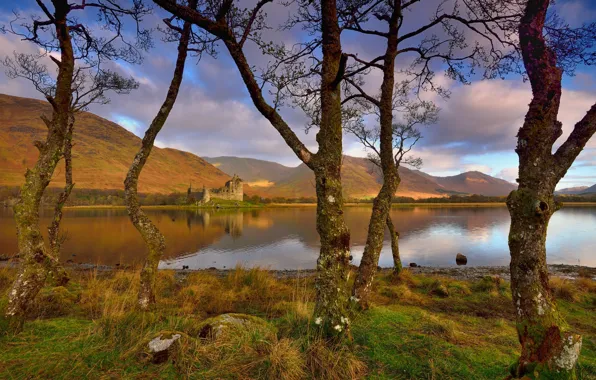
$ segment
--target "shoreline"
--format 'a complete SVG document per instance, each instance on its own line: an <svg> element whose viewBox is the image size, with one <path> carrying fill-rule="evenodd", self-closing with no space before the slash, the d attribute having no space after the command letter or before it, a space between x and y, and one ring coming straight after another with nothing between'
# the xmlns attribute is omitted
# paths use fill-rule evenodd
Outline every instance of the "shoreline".
<svg viewBox="0 0 596 380"><path fill-rule="evenodd" d="M231 210L254 209L283 208L308 207L316 207L317 203L273 203L269 204L245 205L236 206L224 205L217 207L212 205L206 206L160 205L150 205L140 206L144 209L188 210ZM451 207L455 208L460 207L472 207L476 208L487 207L506 207L506 202L479 202L457 203L446 203L393 203L391 208L438 207ZM78 206L66 206L63 208L71 210L78 209L126 209L126 206L118 205L82 205ZM563 202L563 207L596 207L596 202ZM354 202L344 203L344 207L372 207L372 202L362 203Z"/></svg>
<svg viewBox="0 0 596 380"><path fill-rule="evenodd" d="M412 267L404 266L404 270L408 270L415 275L445 277L457 280L476 280L488 276L498 276L510 282L510 272L508 266L461 266L455 267L447 266L443 267L437 266L422 266ZM585 277L596 280L596 267L562 264L548 264L549 275L570 279ZM127 271L134 271L139 269L128 265L118 266L83 263L68 263L63 266L69 270L85 272L90 271L106 272ZM254 267L269 272L274 277L278 279L287 279L313 277L316 275L316 269L269 269L265 267ZM212 268L189 269L168 269L160 268L159 271L172 271L178 276L184 277L192 273L207 273L223 277L236 270L236 267L222 269L211 267ZM0 268L15 268L19 267L19 261L9 260L0 262ZM378 275L391 273L393 268L380 268L377 273ZM352 265L352 270L358 270L357 266ZM241 267L250 271L253 267Z"/></svg>

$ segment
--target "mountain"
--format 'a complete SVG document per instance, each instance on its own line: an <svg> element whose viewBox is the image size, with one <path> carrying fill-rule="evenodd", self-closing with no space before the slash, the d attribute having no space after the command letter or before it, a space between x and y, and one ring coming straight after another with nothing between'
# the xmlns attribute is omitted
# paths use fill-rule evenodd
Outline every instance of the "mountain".
<svg viewBox="0 0 596 380"><path fill-rule="evenodd" d="M586 191L589 187L587 186L580 186L578 187L574 187L566 188L556 191L555 190L555 194L560 195L578 195Z"/></svg>
<svg viewBox="0 0 596 380"><path fill-rule="evenodd" d="M581 192L582 196L584 194L592 194L596 193L596 184L592 186L587 188L583 191Z"/></svg>
<svg viewBox="0 0 596 380"><path fill-rule="evenodd" d="M73 176L77 189L122 189L125 176L141 141L138 137L120 126L98 116L86 112L77 115L75 127L73 154ZM42 114L51 115L49 103L43 101L0 94L0 186L18 186L22 183L26 168L34 166L38 153L32 144L34 140L45 140L47 130L39 116ZM201 158L190 153L168 148L164 149L154 147L148 162L141 175L139 185L139 192L153 193L186 192L190 182L194 186L220 187L231 177ZM63 186L64 167L62 163L56 170L50 187Z"/></svg>
<svg viewBox="0 0 596 380"><path fill-rule="evenodd" d="M274 162L249 158L242 158L225 156L219 157L203 157L204 160L226 173L238 174L248 185L263 187L268 187L288 176L294 168L288 167Z"/></svg>
<svg viewBox="0 0 596 380"><path fill-rule="evenodd" d="M469 171L458 175L445 177L439 177L429 176L438 184L446 190L469 194L476 194L488 196L500 196L507 195L512 191L516 189L516 185L504 180L487 175L477 171Z"/></svg>
<svg viewBox="0 0 596 380"><path fill-rule="evenodd" d="M204 185L211 188L222 186L233 174L237 174L246 182L245 191L248 195L294 198L315 196L315 184L313 172L303 164L296 167L288 167L277 163L249 158L229 157L210 157L203 159L190 153L168 148L162 149L155 147L140 178L139 192L156 193L186 192L190 182L196 189ZM80 113L76 119L73 154L73 175L78 189L123 189L123 181L129 166L140 144L140 138L118 125L91 113ZM33 140L45 140L46 128L39 116L44 113L50 115L50 105L43 101L16 97L0 94L0 186L20 186L26 168L34 165L38 152L33 146ZM491 195L507 195L516 185L478 172L468 172L449 177L437 177L415 170L400 168L401 183L397 195L417 198L438 197L457 193ZM382 184L381 170L364 158L344 156L342 167L342 180L345 196L349 198L370 198L376 196ZM54 187L63 186L63 163L57 168L50 186Z"/></svg>
<svg viewBox="0 0 596 380"><path fill-rule="evenodd" d="M303 164L293 168L266 161L234 157L219 157L206 159L229 175L237 174L251 183L251 192L267 197L284 197L288 198L309 197L315 197L315 184L313 172ZM517 187L513 184L478 172L469 172L450 177L436 177L416 170L412 170L401 167L400 171L401 181L397 195L418 198L443 196L457 193L491 195L506 195ZM357 157L344 156L342 167L342 181L344 193L347 197L360 198L368 198L376 196L382 184L382 177L380 169L373 165L368 159ZM267 185L259 187L259 182Z"/></svg>

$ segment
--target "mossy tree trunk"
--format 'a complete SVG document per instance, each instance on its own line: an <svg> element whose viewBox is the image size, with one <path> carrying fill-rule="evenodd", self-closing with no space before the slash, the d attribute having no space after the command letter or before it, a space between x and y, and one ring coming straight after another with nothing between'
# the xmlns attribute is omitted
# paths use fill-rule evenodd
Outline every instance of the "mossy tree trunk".
<svg viewBox="0 0 596 380"><path fill-rule="evenodd" d="M137 193L139 176L153 148L156 137L164 125L175 103L183 77L184 69L187 56L192 25L186 21L180 33L180 40L178 46L178 53L173 76L164 102L146 132L142 141L141 146L130 167L124 182L125 188L125 200L130 220L141 235L149 251L141 272L140 285L137 305L142 310L149 310L155 303L155 284L159 261L165 249L165 239L157 227L142 210L140 206Z"/></svg>
<svg viewBox="0 0 596 380"><path fill-rule="evenodd" d="M44 284L49 272L59 265L45 245L39 224L39 208L42 196L51 179L57 165L63 156L64 143L72 116L71 111L71 88L74 69L74 56L68 28L66 18L70 8L66 1L55 0L54 24L60 47L61 56L58 64L58 73L55 94L53 98L49 98L53 110L52 119L42 118L49 130L45 142L36 141L35 145L39 150L39 156L33 169L28 169L25 175L25 181L21 188L19 199L14 209L17 230L19 253L23 261L21 269L9 292L6 314L13 332L18 332L22 327L28 308L35 297Z"/></svg>
<svg viewBox="0 0 596 380"><path fill-rule="evenodd" d="M347 57L342 55L339 26L337 16L336 0L321 0L322 30L322 46L323 56L321 86L321 114L320 129L316 137L319 147L314 163L317 200L317 214L316 227L320 237L321 247L317 265L316 289L317 296L314 314L315 319L327 335L335 335L349 330L349 301L350 293L347 283L349 270L350 250L350 234L343 217L343 199L341 179L342 149L342 125L340 85L346 63Z"/></svg>
<svg viewBox="0 0 596 380"><path fill-rule="evenodd" d="M379 109L380 137L380 149L379 153L380 163L383 175L383 184L380 191L374 200L367 235L367 239L359 269L353 288L353 295L359 302L360 307L367 308L371 288L377 269L380 255L384 241L384 233L388 220L393 197L399 185L399 179L393 150L394 146L393 133L393 101L395 82L394 74L398 43L398 25L401 14L401 1L394 1L393 8L389 22L389 31L387 37L387 43L383 66L383 79L380 98L377 105Z"/></svg>
<svg viewBox="0 0 596 380"><path fill-rule="evenodd" d="M70 119L64 141L64 151L63 153L65 165L65 186L63 190L59 195L55 205L53 218L48 229L48 239L51 252L57 264L60 256L60 251L63 238L60 234L60 226L63 215L63 208L69 197L74 187L72 168L72 142L75 119L72 113ZM62 266L58 264L50 274L53 278L55 286L63 286L67 284L69 280L69 276Z"/></svg>
<svg viewBox="0 0 596 380"><path fill-rule="evenodd" d="M549 0L529 0L519 27L520 42L525 66L532 87L533 97L523 125L519 131L516 151L519 157L519 188L508 196L507 204L511 217L509 244L511 259L511 289L516 312L518 336L522 347L520 358L511 368L513 377L526 378L546 378L569 379L575 378L575 368L582 344L581 336L573 333L563 319L557 308L549 283L545 246L549 219L559 207L554 200L555 187L596 130L596 104L575 127L571 135L555 153L551 153L554 142L562 135L562 125L557 119L560 104L562 71L557 65L557 57L544 41L543 32Z"/></svg>

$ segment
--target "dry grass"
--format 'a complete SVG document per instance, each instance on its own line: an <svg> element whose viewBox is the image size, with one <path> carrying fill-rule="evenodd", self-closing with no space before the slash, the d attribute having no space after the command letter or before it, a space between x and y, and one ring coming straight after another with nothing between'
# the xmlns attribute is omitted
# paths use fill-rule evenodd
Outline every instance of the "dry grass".
<svg viewBox="0 0 596 380"><path fill-rule="evenodd" d="M351 344L334 344L321 339L313 327L314 286L312 277L276 280L267 270L237 267L222 277L215 272L204 271L181 275L172 271L159 271L157 285L157 306L153 311L142 313L135 310L139 276L137 271L75 271L67 287L46 287L40 293L31 319L42 319L44 324L61 319L92 322L73 339L81 341L81 347L90 347L76 363L79 367L96 355L100 371L105 359L112 368L138 368L137 377L190 377L206 379L236 378L249 379L355 379L367 375L392 378L397 374L403 374L404 378L430 378L468 378L487 362L491 366L481 378L491 378L501 364L489 362L497 354L505 362L518 348L509 284L499 278L489 277L474 281L460 281L449 278L415 275L405 269L399 277L382 272L374 282L372 300L373 308L353 321L355 342ZM596 282L586 278L571 281L554 277L550 283L556 296L569 302L560 303L574 313L567 320L587 331L594 331L588 320L589 301L596 299ZM260 318L261 323L245 329L231 330L215 339L200 338L200 331L208 318L223 313L243 313ZM166 335L175 333L182 336L173 348L168 366L157 366L148 362L147 342L160 334ZM0 268L0 289L5 295L14 277L15 270ZM485 354L471 358L475 364L455 365L459 360L444 355L468 355L476 350ZM49 373L40 360L39 370L27 369L31 375ZM440 287L448 291L443 298L434 293ZM54 330L42 331L41 336L51 338ZM58 357L51 349L50 343L50 357ZM444 367L452 361L453 368Z"/></svg>

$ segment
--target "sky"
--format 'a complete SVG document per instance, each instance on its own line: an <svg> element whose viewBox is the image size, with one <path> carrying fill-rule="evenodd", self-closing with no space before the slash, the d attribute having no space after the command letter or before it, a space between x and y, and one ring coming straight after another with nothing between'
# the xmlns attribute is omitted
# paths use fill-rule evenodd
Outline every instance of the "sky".
<svg viewBox="0 0 596 380"><path fill-rule="evenodd" d="M436 81L452 92L448 100L431 93L425 96L436 102L440 109L437 124L422 127L423 137L413 150L413 154L423 159L422 171L439 176L455 175L465 171L476 170L513 182L517 178L516 132L521 127L531 96L530 86L518 76L508 75L505 79L485 80L473 76L468 86L449 80L439 69ZM288 166L297 166L300 162L276 131L254 107L236 68L223 48L216 57L189 58L179 96L170 117L157 139L156 145L184 150L202 156L240 156L275 161ZM129 95L111 95L111 104L91 106L90 111L119 124L141 137L163 101L172 75L176 53L176 44L162 42L156 33L154 47L146 53L142 65L133 65L113 61L113 66L121 73L134 77L141 86ZM565 76L559 117L565 131L554 147L561 144L575 125L596 101L596 68L579 67L573 77ZM596 184L596 138L592 138L557 188ZM591 0L559 0L556 4L559 15L573 26L596 20L596 3ZM280 113L311 151L317 150L314 130L305 134L306 118L300 110L285 107ZM368 38L347 36L342 42L344 51L359 53L359 57L373 57L380 54L382 43ZM27 97L42 98L27 81L7 78L0 66L0 93ZM0 5L0 24L6 24L13 16L13 10L25 15L37 13L38 9L34 0L3 0ZM35 46L12 35L0 33L0 59L17 52L36 52ZM367 156L361 145L352 135L344 136L344 153L353 156ZM267 12L273 26L286 20L291 9L277 6ZM273 30L275 38L286 43L297 42L305 33ZM250 63L257 66L267 63L255 47L247 44L246 51ZM154 15L145 17L144 25L155 28L166 14L156 7ZM409 16L413 26L418 20L430 18L422 9ZM374 89L380 82L380 75L373 74L367 81L367 86Z"/></svg>

